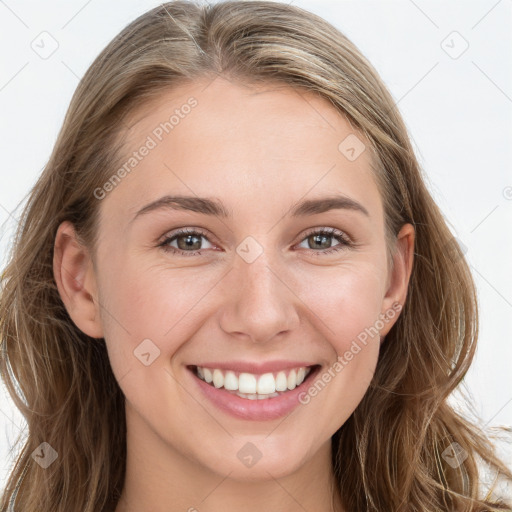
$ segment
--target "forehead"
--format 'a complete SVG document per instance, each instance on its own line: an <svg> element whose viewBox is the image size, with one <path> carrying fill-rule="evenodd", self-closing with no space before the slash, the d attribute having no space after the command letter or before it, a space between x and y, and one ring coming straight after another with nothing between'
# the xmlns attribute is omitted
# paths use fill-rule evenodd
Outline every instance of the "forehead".
<svg viewBox="0 0 512 512"><path fill-rule="evenodd" d="M294 202L306 194L311 197L323 193L344 193L369 204L367 208L379 214L380 199L373 177L371 154L365 140L327 99L279 83L255 84L239 83L218 77L184 84L164 92L132 113L128 121L131 127L125 134L124 145L119 166L124 166L127 172L106 203L102 207L122 207L124 216L130 217L143 204L167 193L222 197L224 203L236 209L267 205L268 201L284 204Z"/></svg>

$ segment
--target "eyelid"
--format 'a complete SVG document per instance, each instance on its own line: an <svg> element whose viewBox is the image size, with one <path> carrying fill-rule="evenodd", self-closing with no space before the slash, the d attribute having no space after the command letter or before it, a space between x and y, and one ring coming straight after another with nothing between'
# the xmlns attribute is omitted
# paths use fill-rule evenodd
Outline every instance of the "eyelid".
<svg viewBox="0 0 512 512"><path fill-rule="evenodd" d="M351 244L355 245L355 241L344 231L331 227L316 227L308 230L303 234L301 236L300 241L312 234L319 233L326 233L330 235L335 235L343 239L347 244Z"/></svg>
<svg viewBox="0 0 512 512"><path fill-rule="evenodd" d="M174 237L182 235L190 234L194 234L201 235L208 239L211 243L215 243L210 239L216 239L213 235L205 229L193 226L186 226L188 227L178 228L167 232L162 236L159 239L160 242L165 242Z"/></svg>

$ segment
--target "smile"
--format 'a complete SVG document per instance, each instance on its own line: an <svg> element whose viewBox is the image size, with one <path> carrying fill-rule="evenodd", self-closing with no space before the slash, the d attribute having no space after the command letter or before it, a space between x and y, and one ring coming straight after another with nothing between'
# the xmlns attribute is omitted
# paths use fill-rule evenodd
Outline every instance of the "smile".
<svg viewBox="0 0 512 512"><path fill-rule="evenodd" d="M214 407L223 413L239 419L253 421L264 421L275 420L289 414L295 409L303 405L298 397L305 392L316 375L320 373L323 365L302 361L275 360L262 363L243 361L221 361L205 363L201 365L187 365L190 385L187 389L196 390L202 396Z"/></svg>
<svg viewBox="0 0 512 512"><path fill-rule="evenodd" d="M238 372L216 368L211 368L196 366L195 369L196 376L205 382L216 388L222 388L242 398L253 400L258 400L274 398L294 389L302 383L311 371L312 367L300 367L274 372L270 372L259 375L245 372Z"/></svg>

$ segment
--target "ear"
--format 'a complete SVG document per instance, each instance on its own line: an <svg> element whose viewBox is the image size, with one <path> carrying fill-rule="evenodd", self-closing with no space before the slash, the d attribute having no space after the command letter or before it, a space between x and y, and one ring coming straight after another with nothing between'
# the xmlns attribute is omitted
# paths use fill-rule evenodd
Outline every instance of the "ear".
<svg viewBox="0 0 512 512"><path fill-rule="evenodd" d="M94 338L103 338L103 330L100 319L95 276L91 258L88 251L80 242L77 237L72 222L65 221L58 226L54 247L53 268L54 276L59 293L69 315L78 328L87 335Z"/></svg>
<svg viewBox="0 0 512 512"><path fill-rule="evenodd" d="M385 315L384 327L380 330L381 342L383 341L383 337L388 333L398 318L406 299L409 281L413 264L414 253L415 231L413 226L410 223L403 225L398 234L393 259L393 267L388 277L387 288L383 303L381 314L381 318Z"/></svg>

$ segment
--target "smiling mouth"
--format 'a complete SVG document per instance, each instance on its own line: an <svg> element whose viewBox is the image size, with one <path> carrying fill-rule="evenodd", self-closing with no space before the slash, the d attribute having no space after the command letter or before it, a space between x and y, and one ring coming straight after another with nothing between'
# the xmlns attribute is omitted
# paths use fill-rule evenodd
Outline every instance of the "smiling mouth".
<svg viewBox="0 0 512 512"><path fill-rule="evenodd" d="M292 368L276 372L270 372L262 374L255 374L244 372L238 372L216 368L211 368L196 366L188 366L194 375L211 386L218 389L222 388L223 390L240 397L251 400L261 400L274 398L287 393L303 383L308 377L319 365L312 365L312 366Z"/></svg>

